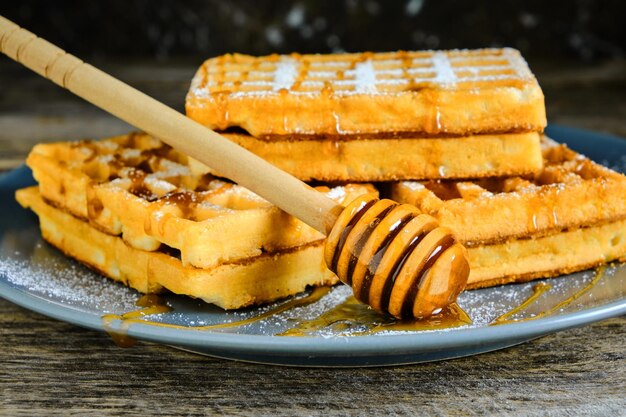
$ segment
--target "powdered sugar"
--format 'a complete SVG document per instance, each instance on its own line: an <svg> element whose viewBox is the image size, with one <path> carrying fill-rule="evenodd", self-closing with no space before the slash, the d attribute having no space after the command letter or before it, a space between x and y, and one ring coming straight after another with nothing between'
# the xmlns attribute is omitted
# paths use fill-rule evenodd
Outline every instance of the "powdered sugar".
<svg viewBox="0 0 626 417"><path fill-rule="evenodd" d="M8 282L30 293L64 305L88 309L102 314L127 312L135 309L135 303L139 296L137 292L114 282L65 257L54 249L44 243L36 243L33 256L28 260L19 253L14 253L12 257L0 257L0 277L5 277Z"/></svg>
<svg viewBox="0 0 626 417"><path fill-rule="evenodd" d="M360 94L376 95L397 93L421 84L449 88L461 83L495 83L534 79L525 61L516 50L508 48L503 49L436 51L377 54L363 55L339 54L330 59L318 60L316 55L283 56L265 72L260 70L266 62L261 58L240 62L235 61L209 60L202 66L210 76L203 81L203 72L199 70L192 83L191 96L209 97L216 92L227 92L231 98L262 97L286 91L293 95L314 97L320 95L326 86L331 86L333 94L338 96Z"/></svg>
<svg viewBox="0 0 626 417"><path fill-rule="evenodd" d="M298 74L298 67L299 65L297 61L291 58L287 57L282 57L276 66L274 77L273 90L278 91L284 89L289 90L294 83Z"/></svg>
<svg viewBox="0 0 626 417"><path fill-rule="evenodd" d="M528 79L533 77L532 73L529 68L528 65L518 52L513 49L509 48L503 48L503 55L507 60L510 65L515 71L518 77L524 79Z"/></svg>
<svg viewBox="0 0 626 417"><path fill-rule="evenodd" d="M283 311L279 311L281 306L293 299L304 299L308 295L300 294L291 299L260 307L228 312L183 296L166 295L167 304L173 308L173 312L145 317L149 321L171 323L191 327L240 322L251 319L249 323L212 331L245 334L278 335L308 323L316 323L305 334L316 337L357 337L362 335L387 336L408 334L401 330L385 330L372 333L368 317L373 317L375 321L385 322L363 305L340 314L339 319L319 320L330 312L341 310L352 294L351 287L341 285L333 288L317 301L292 305ZM410 332L445 332L491 326L498 317L517 308L534 294L537 286L548 286L547 290L526 307L509 317L512 321L532 320L548 310L551 315L574 312L605 304L624 296L626 289L626 265L607 266L598 272L587 271L567 276L523 284L509 285L465 292L458 298L458 305L471 317L472 323L454 327L444 327ZM39 242L34 245L31 253L14 252L8 256L6 245L0 258L0 277L34 296L97 316L111 313L118 314L137 310L138 293L103 277L74 262L46 244ZM253 318L263 316L259 321Z"/></svg>
<svg viewBox="0 0 626 417"><path fill-rule="evenodd" d="M606 166L611 169L618 172L625 174L626 174L626 155L622 155L620 159L616 161L610 162L606 160L602 161L602 165Z"/></svg>
<svg viewBox="0 0 626 417"><path fill-rule="evenodd" d="M443 85L441 86L447 86L451 85L455 83L457 78L454 71L451 66L450 62L446 54L441 52L437 52L433 54L432 60L433 68L435 71L436 75L433 82Z"/></svg>
<svg viewBox="0 0 626 417"><path fill-rule="evenodd" d="M372 93L376 92L376 74L373 66L371 60L366 60L363 62L356 64L354 77L355 89L358 93Z"/></svg>

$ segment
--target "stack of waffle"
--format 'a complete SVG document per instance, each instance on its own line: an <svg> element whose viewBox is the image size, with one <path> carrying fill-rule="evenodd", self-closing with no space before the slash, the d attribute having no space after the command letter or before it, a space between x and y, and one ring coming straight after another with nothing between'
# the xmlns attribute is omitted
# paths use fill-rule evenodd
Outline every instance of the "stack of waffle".
<svg viewBox="0 0 626 417"><path fill-rule="evenodd" d="M305 181L322 184L319 189L343 204L360 194L376 192L371 182L386 182L383 188L399 201L412 203L455 231L456 237L470 249L470 288L567 273L626 256L626 200L626 178L588 160L561 145L541 138L546 116L541 89L519 53L511 49L466 51L252 57L233 54L205 61L194 78L187 99L188 115ZM227 309L271 301L303 290L308 285L326 285L338 282L322 261L323 236L240 186L219 178L220 174L142 133L104 140L38 145L27 158L39 186L18 191L17 200L39 214L43 237L63 251L111 277L143 292L170 291L199 298Z"/></svg>
<svg viewBox="0 0 626 417"><path fill-rule="evenodd" d="M206 61L195 75L187 99L187 115L208 126L225 131L225 136L305 181L391 181L391 198L415 206L439 219L441 225L451 228L469 250L471 271L468 286L473 288L563 274L626 257L626 178L542 136L546 121L542 90L518 51L507 48L467 51L407 52L377 54L311 55L274 56L259 58L231 54Z"/></svg>
<svg viewBox="0 0 626 417"><path fill-rule="evenodd" d="M325 266L323 259L324 236L242 187L207 174L193 175L186 157L151 136L144 134L131 134L105 140L42 144L35 146L27 160L39 185L17 191L16 198L23 206L31 208L39 217L43 238L69 255L113 279L145 293L166 290L199 298L227 309L268 302L303 291L308 286L335 284L338 280ZM347 185L317 188L340 203L347 203L361 194L376 192L370 184Z"/></svg>
<svg viewBox="0 0 626 417"><path fill-rule="evenodd" d="M585 269L615 260L626 261L626 177L594 162L560 144L544 137L542 147L544 168L532 176L455 181L406 181L393 183L391 187L392 198L405 203L410 203L439 219L440 223L455 230L457 239L468 248L471 269L467 288L477 288L559 275Z"/></svg>
<svg viewBox="0 0 626 417"><path fill-rule="evenodd" d="M453 179L532 174L541 169L540 134L546 123L543 93L519 52L511 49L438 52L404 52L375 54L311 55L274 56L257 58L239 55L229 55L207 60L195 75L186 102L187 116L216 130L236 129L235 133L226 133L227 137L305 181L390 181L412 179Z"/></svg>

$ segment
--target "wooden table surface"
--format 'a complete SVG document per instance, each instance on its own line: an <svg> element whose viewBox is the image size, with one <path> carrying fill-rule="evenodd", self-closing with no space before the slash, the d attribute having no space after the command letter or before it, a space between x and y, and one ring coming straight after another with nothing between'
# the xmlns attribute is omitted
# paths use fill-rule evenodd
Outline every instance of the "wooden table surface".
<svg viewBox="0 0 626 417"><path fill-rule="evenodd" d="M551 335L514 347L481 355L442 362L386 368L348 369L304 369L247 364L205 357L142 341L129 349L118 348L105 333L87 330L42 316L0 299L0 415L118 415L173 414L196 415L491 415L626 415L626 316ZM130 127L4 58L0 59L0 171L18 167L33 144L45 141L102 137L129 131ZM531 63L546 93L549 121L626 136L626 61L614 61L585 67L568 63ZM124 63L98 65L120 78L176 108L182 109L185 92L196 64Z"/></svg>

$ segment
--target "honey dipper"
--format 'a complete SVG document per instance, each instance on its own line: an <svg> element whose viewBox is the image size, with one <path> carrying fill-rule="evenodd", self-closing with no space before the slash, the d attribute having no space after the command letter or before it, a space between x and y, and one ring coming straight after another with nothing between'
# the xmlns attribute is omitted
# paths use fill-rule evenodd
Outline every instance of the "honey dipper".
<svg viewBox="0 0 626 417"><path fill-rule="evenodd" d="M0 50L11 58L104 110L160 139L183 153L193 157L254 192L328 236L325 248L325 260L329 268L345 283L352 286L356 298L379 311L399 318L431 316L454 301L465 285L470 272L465 248L454 240L451 231L438 225L435 219L418 211L415 207L386 200L380 200L370 195L360 197L344 208L294 177L187 117L75 57L0 16Z"/></svg>

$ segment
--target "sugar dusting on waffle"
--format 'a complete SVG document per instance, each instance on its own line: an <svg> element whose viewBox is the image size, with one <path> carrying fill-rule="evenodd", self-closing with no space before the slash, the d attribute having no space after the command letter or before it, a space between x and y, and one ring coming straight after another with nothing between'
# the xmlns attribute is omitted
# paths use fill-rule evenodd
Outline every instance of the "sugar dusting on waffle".
<svg viewBox="0 0 626 417"><path fill-rule="evenodd" d="M283 89L290 90L298 77L299 64L295 59L288 57L281 57L280 61L275 66L272 88L275 91L279 91Z"/></svg>
<svg viewBox="0 0 626 417"><path fill-rule="evenodd" d="M192 95L200 98L218 94L226 94L231 98L239 98L285 94L316 96L331 92L338 96L360 94L376 95L397 93L425 87L452 88L463 85L476 84L476 88L490 84L499 85L503 83L535 79L525 61L516 50L508 48L497 49L381 53L343 54L327 56L313 55L287 55L255 58L238 55L230 55L208 60L194 78L191 88Z"/></svg>

